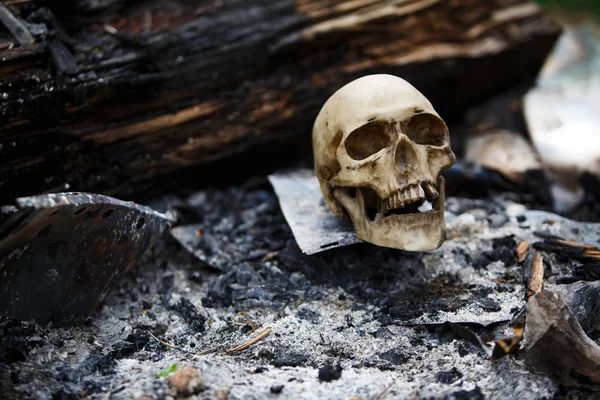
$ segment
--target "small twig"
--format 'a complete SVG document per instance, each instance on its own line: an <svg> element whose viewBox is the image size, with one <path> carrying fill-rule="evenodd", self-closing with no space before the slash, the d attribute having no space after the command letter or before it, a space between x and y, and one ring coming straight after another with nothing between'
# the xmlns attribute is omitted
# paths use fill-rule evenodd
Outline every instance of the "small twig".
<svg viewBox="0 0 600 400"><path fill-rule="evenodd" d="M382 392L375 396L373 400L381 400L391 388L393 386L395 382L393 382L389 384Z"/></svg>
<svg viewBox="0 0 600 400"><path fill-rule="evenodd" d="M146 332L154 339L160 343L166 346L170 347L174 349L181 350L181 349L175 346L163 341L159 339L149 331Z"/></svg>
<svg viewBox="0 0 600 400"><path fill-rule="evenodd" d="M188 360L193 358L197 356L200 356L208 354L217 350L214 349L207 349L200 352L194 353L184 358Z"/></svg>
<svg viewBox="0 0 600 400"><path fill-rule="evenodd" d="M270 334L272 330L271 328L267 328L262 331L254 338L249 341L237 346L227 349L226 352L230 354L244 350L261 340Z"/></svg>
<svg viewBox="0 0 600 400"><path fill-rule="evenodd" d="M541 291L543 287L544 271L543 258L539 252L536 250L533 259L531 263L531 277L529 281L528 288L528 294L527 298L528 300L533 296Z"/></svg>

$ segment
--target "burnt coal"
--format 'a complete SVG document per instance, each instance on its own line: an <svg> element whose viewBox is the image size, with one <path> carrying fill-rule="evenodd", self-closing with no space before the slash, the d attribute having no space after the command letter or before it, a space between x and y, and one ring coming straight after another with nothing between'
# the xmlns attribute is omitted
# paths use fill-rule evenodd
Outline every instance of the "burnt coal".
<svg viewBox="0 0 600 400"><path fill-rule="evenodd" d="M26 338L12 337L7 337L1 340L0 347L0 360L8 362L23 361L26 359L26 355L32 346L27 342Z"/></svg>
<svg viewBox="0 0 600 400"><path fill-rule="evenodd" d="M318 324L320 321L320 315L318 312L308 309L305 308L300 310L297 313L298 318L302 319L314 324Z"/></svg>
<svg viewBox="0 0 600 400"><path fill-rule="evenodd" d="M473 265L476 268L486 268L491 262L501 261L505 267L512 267L516 262L515 248L517 244L513 236L510 236L492 240L492 250L486 251L481 254L474 260Z"/></svg>
<svg viewBox="0 0 600 400"><path fill-rule="evenodd" d="M403 364L407 362L409 358L404 352L401 348L394 348L385 352L377 354L380 359L388 361L395 365L399 365Z"/></svg>
<svg viewBox="0 0 600 400"><path fill-rule="evenodd" d="M600 339L600 282L578 282L571 285L566 285L561 287L563 294L564 292L566 302L584 331L589 336L594 340Z"/></svg>
<svg viewBox="0 0 600 400"><path fill-rule="evenodd" d="M232 305L232 292L233 290L232 285L236 283L236 275L235 271L231 271L220 276L212 282L208 292L208 295L201 300L204 307L210 308L227 307Z"/></svg>
<svg viewBox="0 0 600 400"><path fill-rule="evenodd" d="M437 372L435 376L437 382L443 383L446 384L451 384L457 381L462 378L463 374L454 367L450 370Z"/></svg>
<svg viewBox="0 0 600 400"><path fill-rule="evenodd" d="M469 391L467 390L460 390L453 393L444 399L451 400L484 400L485 398L484 394L482 393L480 388L476 387L475 389Z"/></svg>
<svg viewBox="0 0 600 400"><path fill-rule="evenodd" d="M175 284L175 275L173 274L166 274L162 277L161 281L161 285L158 291L159 294L168 294L173 288Z"/></svg>
<svg viewBox="0 0 600 400"><path fill-rule="evenodd" d="M275 385L270 387L270 392L274 394L279 394L283 391L284 385L280 384L281 385Z"/></svg>
<svg viewBox="0 0 600 400"><path fill-rule="evenodd" d="M285 354L280 356L273 360L272 365L278 368L285 367L295 367L300 366L304 364L308 361L309 357L307 355L299 353L291 353Z"/></svg>
<svg viewBox="0 0 600 400"><path fill-rule="evenodd" d="M600 264L596 265L577 265L570 276L564 276L557 278L558 283L563 284L567 284L574 283L580 281L587 281L591 282L600 280Z"/></svg>
<svg viewBox="0 0 600 400"><path fill-rule="evenodd" d="M319 369L318 374L318 378L320 382L329 382L340 379L342 374L342 367L338 364L334 366L329 364L327 364Z"/></svg>
<svg viewBox="0 0 600 400"><path fill-rule="evenodd" d="M0 361L4 361L9 363L19 361L25 361L26 355L30 350L43 344L43 340L40 344L36 339L34 341L27 339L35 336L36 332L35 325L31 323L22 321L18 321L7 318L0 317Z"/></svg>
<svg viewBox="0 0 600 400"><path fill-rule="evenodd" d="M393 318L401 320L409 320L418 317L424 313L424 310L420 310L418 306L413 303L406 301L407 302L402 302L394 305L389 308L389 315Z"/></svg>
<svg viewBox="0 0 600 400"><path fill-rule="evenodd" d="M486 312L494 312L499 311L501 310L501 306L493 300L489 298L482 298L476 301L477 305Z"/></svg>
<svg viewBox="0 0 600 400"><path fill-rule="evenodd" d="M189 325L190 329L195 332L204 332L205 328L204 325L206 321L206 318L198 312L197 308L186 298L182 297L175 305L171 307L171 308L179 313Z"/></svg>
<svg viewBox="0 0 600 400"><path fill-rule="evenodd" d="M472 345L471 345L467 343L462 343L458 344L458 353L460 357L463 357L471 353L472 351Z"/></svg>

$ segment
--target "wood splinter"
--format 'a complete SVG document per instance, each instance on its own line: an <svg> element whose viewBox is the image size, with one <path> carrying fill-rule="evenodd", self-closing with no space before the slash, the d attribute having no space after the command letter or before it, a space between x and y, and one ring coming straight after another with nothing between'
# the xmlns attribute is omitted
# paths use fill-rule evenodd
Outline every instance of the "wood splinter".
<svg viewBox="0 0 600 400"><path fill-rule="evenodd" d="M516 248L516 252L517 258L519 263L522 263L525 259L530 248L531 248L531 244L527 241L523 241L518 244Z"/></svg>
<svg viewBox="0 0 600 400"><path fill-rule="evenodd" d="M168 343L158 338L153 334L149 331L146 332L155 340L163 345L174 349L181 350L180 348L174 345Z"/></svg>
<svg viewBox="0 0 600 400"><path fill-rule="evenodd" d="M543 258L541 254L536 250L533 259L531 263L531 277L529 281L527 298L528 300L533 296L541 291L543 287L544 269L543 262Z"/></svg>

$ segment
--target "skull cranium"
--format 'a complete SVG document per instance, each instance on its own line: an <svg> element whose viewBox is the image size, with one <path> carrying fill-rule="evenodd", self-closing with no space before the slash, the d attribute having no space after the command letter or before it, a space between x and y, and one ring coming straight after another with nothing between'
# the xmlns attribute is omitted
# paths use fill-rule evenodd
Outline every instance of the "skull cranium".
<svg viewBox="0 0 600 400"><path fill-rule="evenodd" d="M324 105L316 119L313 129L313 146L315 171L328 206L339 216L349 215L358 238L377 245L413 251L433 250L439 247L445 239L444 200L444 181L441 173L451 167L456 159L450 147L448 128L431 104L417 89L399 77L381 74L366 76L352 81L333 94ZM423 205L430 202L432 207L431 211L424 211Z"/></svg>

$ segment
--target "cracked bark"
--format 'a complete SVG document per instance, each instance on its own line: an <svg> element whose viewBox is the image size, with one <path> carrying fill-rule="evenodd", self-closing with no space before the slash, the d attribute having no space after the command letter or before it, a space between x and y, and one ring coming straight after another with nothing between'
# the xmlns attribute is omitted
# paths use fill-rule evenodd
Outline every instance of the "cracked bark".
<svg viewBox="0 0 600 400"><path fill-rule="evenodd" d="M100 2L78 1L40 9L40 3L8 2L9 9L22 20L46 25L48 31L32 44L12 47L9 31L0 34L0 200L5 203L18 196L63 189L89 191L140 201L176 188L200 186L219 177L234 179L239 173L224 172L231 159L248 174L309 154L312 123L324 101L342 84L368 73L389 73L404 77L425 94L444 118L451 121L472 105L518 82L533 80L560 29L531 2L519 0L467 1L413 0L368 0L325 2L314 0L256 0L189 3L182 0L139 1L130 6L117 0Z"/></svg>

